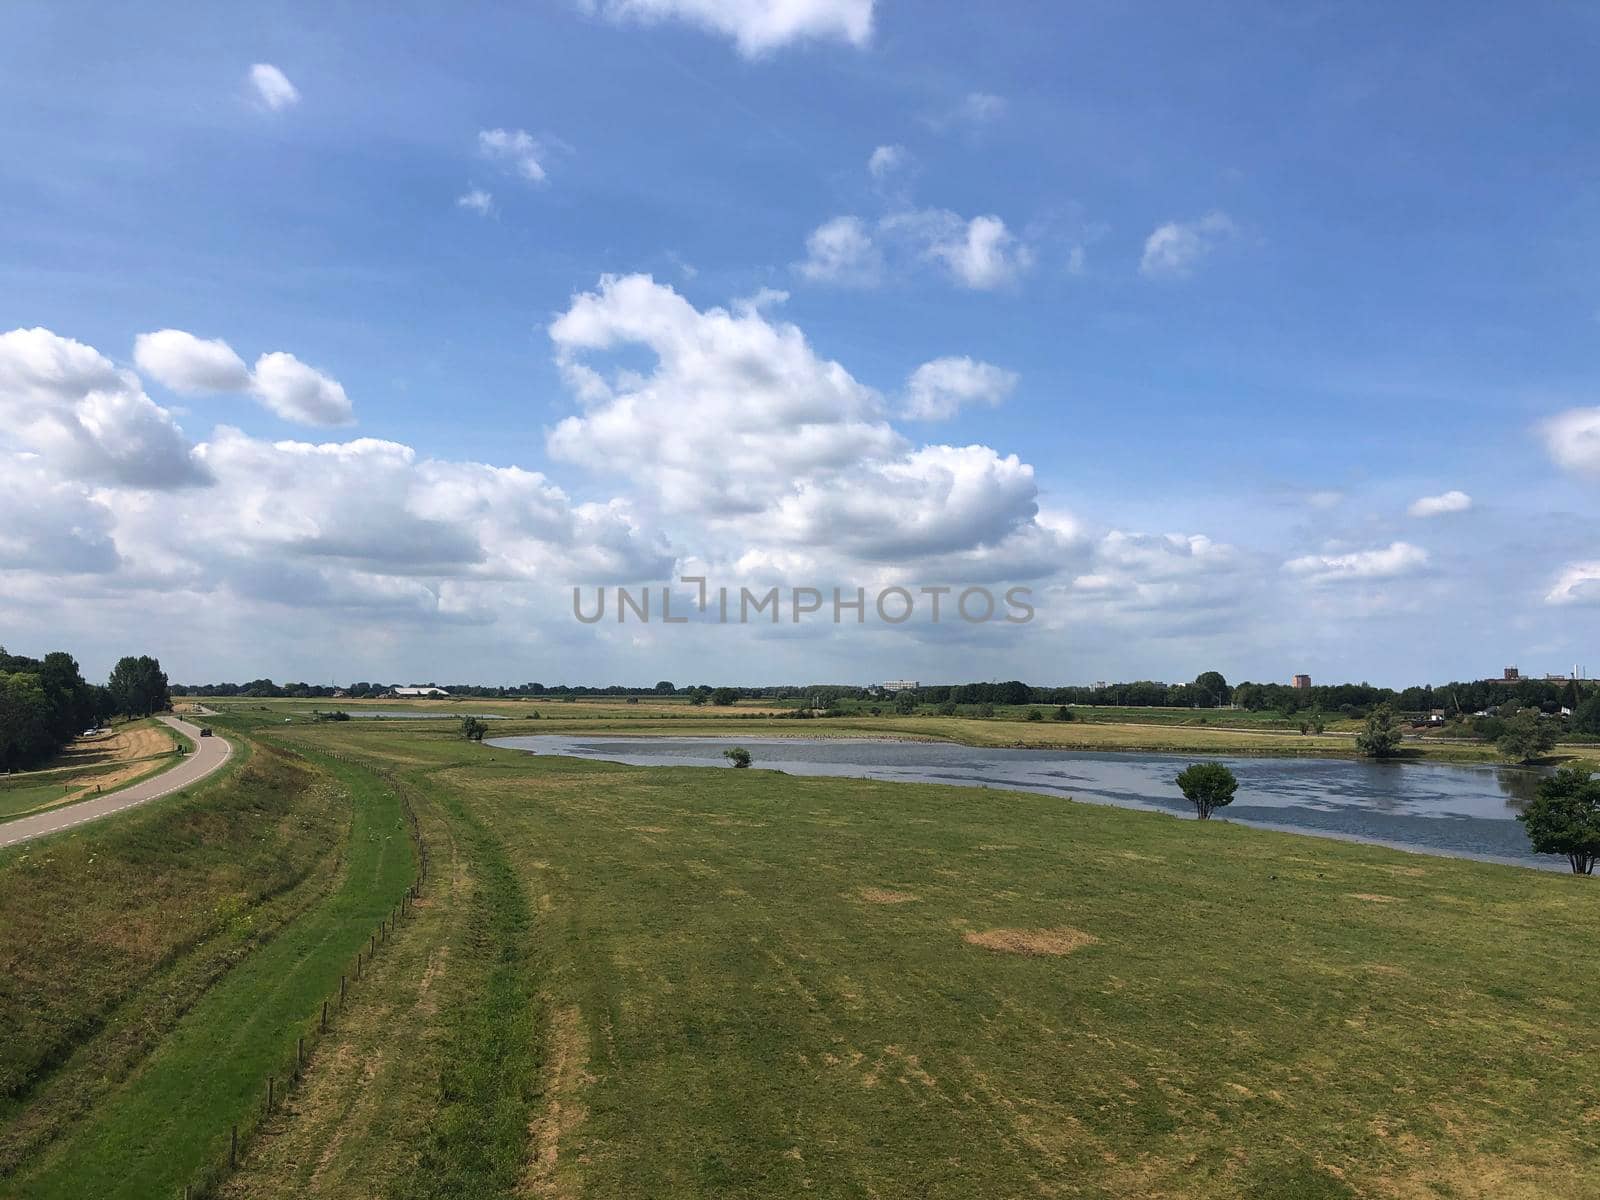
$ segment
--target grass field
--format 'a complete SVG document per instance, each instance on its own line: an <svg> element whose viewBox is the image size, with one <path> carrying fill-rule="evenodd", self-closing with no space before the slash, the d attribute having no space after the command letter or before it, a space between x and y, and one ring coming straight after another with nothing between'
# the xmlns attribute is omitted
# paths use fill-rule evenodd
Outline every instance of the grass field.
<svg viewBox="0 0 1600 1200"><path fill-rule="evenodd" d="M55 760L42 769L0 776L0 821L76 801L98 789L110 793L171 766L173 748L188 741L167 726L150 718L120 725L94 737L77 739Z"/></svg>
<svg viewBox="0 0 1600 1200"><path fill-rule="evenodd" d="M226 1191L231 1196L953 1197L1585 1197L1600 1153L1600 1007L1585 950L1600 909L1591 881L1000 792L787 776L759 770L636 769L469 747L444 727L351 724L274 726L271 739L330 750L413 798L442 865L419 924L406 930L371 1013L354 1017Z"/></svg>

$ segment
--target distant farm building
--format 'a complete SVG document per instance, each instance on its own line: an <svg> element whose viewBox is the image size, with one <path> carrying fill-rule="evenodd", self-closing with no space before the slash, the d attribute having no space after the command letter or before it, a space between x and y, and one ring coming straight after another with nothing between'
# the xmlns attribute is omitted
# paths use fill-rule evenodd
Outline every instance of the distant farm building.
<svg viewBox="0 0 1600 1200"><path fill-rule="evenodd" d="M891 680L882 682L879 687L883 692L890 693L905 691L914 691L920 687L919 681L911 680Z"/></svg>
<svg viewBox="0 0 1600 1200"><path fill-rule="evenodd" d="M389 695L395 698L415 698L446 697L450 694L443 689L432 686L404 686L392 688Z"/></svg>
<svg viewBox="0 0 1600 1200"><path fill-rule="evenodd" d="M1311 688L1312 684L1310 674L1295 674L1292 678L1292 688L1299 690L1307 690Z"/></svg>

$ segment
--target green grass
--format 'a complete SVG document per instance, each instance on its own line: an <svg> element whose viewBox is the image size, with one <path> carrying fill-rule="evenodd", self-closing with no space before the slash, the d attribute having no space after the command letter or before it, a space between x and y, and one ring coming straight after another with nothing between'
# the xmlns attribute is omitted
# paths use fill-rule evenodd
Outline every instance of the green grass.
<svg viewBox="0 0 1600 1200"><path fill-rule="evenodd" d="M376 925L391 910L412 878L414 858L397 797L380 780L329 759L306 765L263 753L232 782L233 804L226 789L168 813L41 848L36 859L4 864L0 886L13 879L46 881L62 890L64 910L38 914L40 937L16 953L34 983L30 992L6 998L6 1013L25 1012L31 1024L48 1025L32 1008L48 982L40 967L53 951L42 943L52 917L68 916L101 955L95 969L69 957L58 968L86 1014L69 1033L78 1041L95 1033L97 1015L121 1005L161 1012L159 969L192 948L180 940L154 959L144 991L130 980L119 995L111 985L118 955L139 946L113 899L88 891L75 902L66 896L75 879L80 892L110 843L125 851L100 870L124 890L147 885L203 924L210 898L193 899L185 889L185 873L204 880L211 864L224 881L210 907L240 951L197 980L198 989L121 1079L95 1093L81 1119L5 1183L7 1196L171 1196L226 1154L228 1127L252 1125L266 1078L292 1059L294 1045ZM276 859L290 850L252 845L251 820L287 822L321 852L340 847L338 874L271 928L255 928L255 911L274 878L292 878L293 870ZM299 800L315 792L335 795L348 823L344 834L299 807ZM9 918L25 904L16 894L0 897L0 912ZM210 837L184 838L183 819L210 830ZM164 938L159 904L150 911L154 939ZM274 758L281 770L263 780L255 773ZM25 1125L33 1109L24 1103L14 1117ZM70 1097L61 1107L78 1116ZM92 1039L78 1053L93 1054Z"/></svg>
<svg viewBox="0 0 1600 1200"><path fill-rule="evenodd" d="M384 769L439 804L482 880L475 900L491 984L455 993L440 1039L417 1048L437 1065L438 1086L397 1089L381 1102L443 1114L424 1159L457 1182L431 1189L417 1173L407 1196L498 1195L519 1139L525 1191L571 1196L1108 1197L1579 1197L1593 1194L1588 1172L1600 1157L1600 1005L1587 949L1600 912L1593 881L1004 792L791 776L759 770L640 769L466 747L443 730L348 725L292 732ZM519 1008L541 1043L537 1055L499 1029ZM1071 953L1014 953L987 947L995 930L1001 945L1030 944Z"/></svg>

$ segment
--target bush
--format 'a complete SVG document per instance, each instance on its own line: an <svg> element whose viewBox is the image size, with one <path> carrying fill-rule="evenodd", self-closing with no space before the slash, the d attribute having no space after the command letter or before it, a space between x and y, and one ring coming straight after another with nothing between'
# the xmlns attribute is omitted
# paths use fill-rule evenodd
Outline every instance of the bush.
<svg viewBox="0 0 1600 1200"><path fill-rule="evenodd" d="M1540 782L1536 797L1517 818L1524 824L1535 852L1567 855L1574 874L1590 875L1600 857L1600 781L1593 779L1587 769L1566 767Z"/></svg>
<svg viewBox="0 0 1600 1200"><path fill-rule="evenodd" d="M1054 719L1061 722L1069 722L1075 720L1075 715L1071 709L1064 705L1061 705L1055 710Z"/></svg>
<svg viewBox="0 0 1600 1200"><path fill-rule="evenodd" d="M753 760L750 752L742 747L734 747L723 751L723 756L730 761L735 768L747 768L751 766Z"/></svg>
<svg viewBox="0 0 1600 1200"><path fill-rule="evenodd" d="M1239 783L1231 770L1221 763L1206 762L1191 765L1178 774L1175 781L1184 795L1195 807L1198 819L1209 819L1213 810L1231 804Z"/></svg>
<svg viewBox="0 0 1600 1200"><path fill-rule="evenodd" d="M1380 705L1369 714L1364 729L1356 736L1356 745L1359 753L1366 757L1377 758L1391 757L1398 752L1402 738L1402 732L1396 723L1392 709L1387 705Z"/></svg>
<svg viewBox="0 0 1600 1200"><path fill-rule="evenodd" d="M1026 716L1026 720L1030 722L1039 722L1043 720L1043 715L1039 709L1035 708L1029 710Z"/></svg>
<svg viewBox="0 0 1600 1200"><path fill-rule="evenodd" d="M482 741L488 730L487 723L474 716L467 716L462 719L460 728L462 736L471 741Z"/></svg>

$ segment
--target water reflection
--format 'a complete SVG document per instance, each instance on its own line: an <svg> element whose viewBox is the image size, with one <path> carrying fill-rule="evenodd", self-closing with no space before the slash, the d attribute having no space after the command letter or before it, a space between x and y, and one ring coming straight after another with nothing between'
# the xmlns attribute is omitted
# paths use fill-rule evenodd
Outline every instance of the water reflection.
<svg viewBox="0 0 1600 1200"><path fill-rule="evenodd" d="M1531 797L1544 771L1525 768L1302 758L1223 758L1241 781L1238 796L1225 819L1300 832L1377 842L1425 852L1551 867L1551 860L1531 853L1516 814ZM783 739L655 737L595 738L545 735L491 739L493 745L641 765L726 766L721 751L736 744L752 749L758 766L807 775L840 776L1025 790L1129 807L1178 813L1192 811L1172 780L1191 756L976 748L940 743L844 739Z"/></svg>

